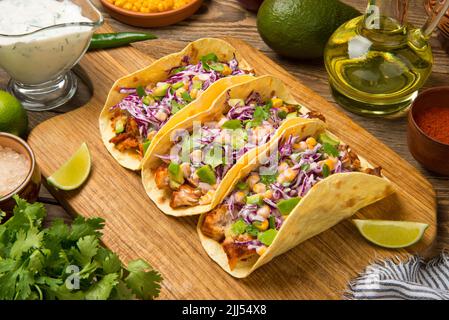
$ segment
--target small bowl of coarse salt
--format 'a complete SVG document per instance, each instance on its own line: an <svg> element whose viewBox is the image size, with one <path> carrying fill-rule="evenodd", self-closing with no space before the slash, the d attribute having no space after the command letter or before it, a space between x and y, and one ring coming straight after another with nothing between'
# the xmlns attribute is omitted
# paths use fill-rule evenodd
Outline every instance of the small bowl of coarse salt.
<svg viewBox="0 0 449 320"><path fill-rule="evenodd" d="M14 135L0 131L0 209L10 215L15 204L13 197L16 194L29 202L33 202L37 199L41 182L41 176L40 171L36 163L35 156L29 145L22 139Z"/></svg>

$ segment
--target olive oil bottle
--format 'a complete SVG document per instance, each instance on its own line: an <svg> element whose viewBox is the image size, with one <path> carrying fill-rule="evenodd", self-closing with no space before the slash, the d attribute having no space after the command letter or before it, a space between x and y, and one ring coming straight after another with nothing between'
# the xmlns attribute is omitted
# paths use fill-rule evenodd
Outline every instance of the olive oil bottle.
<svg viewBox="0 0 449 320"><path fill-rule="evenodd" d="M439 6L440 11L430 18L421 30L406 22L408 0L370 0L365 15L352 19L338 28L328 41L325 52L325 64L329 77L329 81L335 100L343 107L355 113L368 116L397 117L404 114L417 94L419 88L421 88L431 73L433 58L431 49L428 39L437 22L449 6L449 0Z"/></svg>

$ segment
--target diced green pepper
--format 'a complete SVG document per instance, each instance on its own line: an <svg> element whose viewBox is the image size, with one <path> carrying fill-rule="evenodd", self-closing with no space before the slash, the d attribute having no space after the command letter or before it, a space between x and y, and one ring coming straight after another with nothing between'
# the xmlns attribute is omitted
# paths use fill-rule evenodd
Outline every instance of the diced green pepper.
<svg viewBox="0 0 449 320"><path fill-rule="evenodd" d="M183 184L184 182L184 178L183 173L179 164L172 162L171 161L168 167L169 179L179 184Z"/></svg>
<svg viewBox="0 0 449 320"><path fill-rule="evenodd" d="M271 245L275 238L278 232L276 229L269 229L268 231L262 232L258 234L258 240L262 242L263 244L267 246Z"/></svg>
<svg viewBox="0 0 449 320"><path fill-rule="evenodd" d="M212 168L208 165L206 165L196 170L196 173L201 181L208 184L212 185L216 183L216 177L215 173Z"/></svg>
<svg viewBox="0 0 449 320"><path fill-rule="evenodd" d="M275 229L276 227L276 221L274 216L270 216L269 219L269 228L271 229Z"/></svg>
<svg viewBox="0 0 449 320"><path fill-rule="evenodd" d="M236 186L236 188L240 190L244 190L248 189L248 184L242 181L239 181Z"/></svg>
<svg viewBox="0 0 449 320"><path fill-rule="evenodd" d="M326 133L321 133L320 135L319 133L318 140L319 142L324 145L324 144L328 144L333 146L337 148L340 143L341 142L331 137Z"/></svg>
<svg viewBox="0 0 449 320"><path fill-rule="evenodd" d="M300 201L302 199L299 197L296 197L292 198L279 201L277 204L277 206L279 210L282 215L288 215L296 206Z"/></svg>
<svg viewBox="0 0 449 320"><path fill-rule="evenodd" d="M164 83L154 89L152 93L153 95L157 97L161 97L165 96L167 92L170 87L170 84L168 83Z"/></svg>
<svg viewBox="0 0 449 320"><path fill-rule="evenodd" d="M122 119L118 119L115 123L115 133L117 133L118 134L123 132L125 128L124 123Z"/></svg>
<svg viewBox="0 0 449 320"><path fill-rule="evenodd" d="M324 164L322 168L322 174L324 178L328 177L330 174L330 169L328 165L326 164Z"/></svg>
<svg viewBox="0 0 449 320"><path fill-rule="evenodd" d="M145 140L147 141L143 142L143 149L144 155L145 155L151 143L151 140Z"/></svg>
<svg viewBox="0 0 449 320"><path fill-rule="evenodd" d="M286 111L282 110L280 110L277 114L280 119L285 119L287 116L288 115Z"/></svg>
<svg viewBox="0 0 449 320"><path fill-rule="evenodd" d="M254 194L256 195L249 196L247 197L246 202L246 203L251 205L252 204L262 205L263 203L263 196L259 194Z"/></svg>
<svg viewBox="0 0 449 320"><path fill-rule="evenodd" d="M235 235L239 235L244 233L247 227L247 224L245 223L243 219L240 219L238 220L232 224L231 229L232 233Z"/></svg>
<svg viewBox="0 0 449 320"><path fill-rule="evenodd" d="M176 90L184 86L184 82L182 81L180 81L172 85L172 87L175 91Z"/></svg>

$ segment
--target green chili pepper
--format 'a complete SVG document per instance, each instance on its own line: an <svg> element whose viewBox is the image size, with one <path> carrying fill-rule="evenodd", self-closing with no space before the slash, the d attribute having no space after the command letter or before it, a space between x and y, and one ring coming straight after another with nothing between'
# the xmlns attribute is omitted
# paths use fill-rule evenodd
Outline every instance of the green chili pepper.
<svg viewBox="0 0 449 320"><path fill-rule="evenodd" d="M152 39L156 39L157 37L151 33L143 32L120 32L116 33L104 33L94 34L92 38L90 43L89 50L103 49L112 48L123 46L135 42L147 40Z"/></svg>

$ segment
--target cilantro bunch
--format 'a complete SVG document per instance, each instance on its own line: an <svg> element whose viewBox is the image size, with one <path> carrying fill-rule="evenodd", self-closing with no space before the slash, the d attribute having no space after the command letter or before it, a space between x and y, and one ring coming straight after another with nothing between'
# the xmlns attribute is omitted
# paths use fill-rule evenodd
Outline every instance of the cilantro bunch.
<svg viewBox="0 0 449 320"><path fill-rule="evenodd" d="M46 210L41 203L30 204L15 195L16 206L13 217L0 226L0 299L87 299L91 300L100 299L152 299L158 296L162 279L161 275L148 264L141 260L131 261L126 269L116 254L101 246L100 239L102 235L101 231L104 226L104 220L100 218L88 219L81 217L76 218L70 228L61 220L55 220L50 227L44 229L42 222L46 215Z"/></svg>

